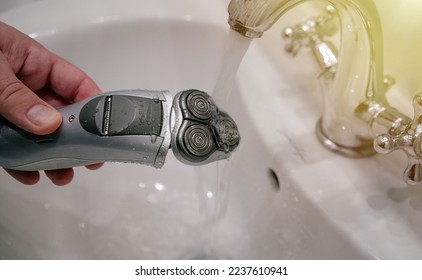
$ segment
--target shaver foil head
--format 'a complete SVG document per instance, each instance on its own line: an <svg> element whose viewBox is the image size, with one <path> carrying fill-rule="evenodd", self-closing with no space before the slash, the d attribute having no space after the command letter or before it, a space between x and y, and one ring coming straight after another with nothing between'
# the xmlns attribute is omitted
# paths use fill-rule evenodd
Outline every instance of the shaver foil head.
<svg viewBox="0 0 422 280"><path fill-rule="evenodd" d="M171 116L172 130L171 147L176 158L185 164L194 165L201 165L220 160L229 158L240 142L240 136L238 128L235 122L229 115L218 108L211 96L202 91L193 89L180 92L174 97Z"/></svg>

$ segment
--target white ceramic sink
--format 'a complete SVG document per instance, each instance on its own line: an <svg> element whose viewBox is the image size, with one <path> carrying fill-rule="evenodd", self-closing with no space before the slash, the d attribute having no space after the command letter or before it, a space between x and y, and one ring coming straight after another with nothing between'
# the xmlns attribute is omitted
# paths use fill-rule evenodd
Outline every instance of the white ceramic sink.
<svg viewBox="0 0 422 280"><path fill-rule="evenodd" d="M251 259L301 259L422 258L422 191L408 188L400 181L404 160L400 155L360 160L346 159L330 153L320 146L314 134L314 127L319 115L319 95L313 73L308 69L306 56L295 61L284 56L278 35L280 23L261 39L253 42L240 68L227 110L237 122L242 135L242 142L234 157L224 164L222 189L218 192L216 166L192 167L181 164L169 153L165 166L160 170L138 165L108 163L98 172L77 168L74 181L67 187L55 187L44 177L37 186L27 187L15 182L2 170L0 174L0 259L168 259L188 258ZM228 1L182 0L126 0L122 1L78 0L49 1L45 0L2 13L0 19L30 35L90 74L104 91L135 88L166 89L174 93L191 88L212 92L220 67L219 63L228 29L226 8Z"/></svg>

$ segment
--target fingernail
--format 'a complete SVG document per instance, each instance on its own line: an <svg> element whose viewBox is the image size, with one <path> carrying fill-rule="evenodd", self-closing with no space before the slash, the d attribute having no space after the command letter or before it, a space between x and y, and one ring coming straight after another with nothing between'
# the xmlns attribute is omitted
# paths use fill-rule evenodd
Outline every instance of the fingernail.
<svg viewBox="0 0 422 280"><path fill-rule="evenodd" d="M27 115L28 119L34 124L38 126L44 126L48 125L56 118L59 113L54 109L48 106L41 104L37 104L33 106L28 110Z"/></svg>

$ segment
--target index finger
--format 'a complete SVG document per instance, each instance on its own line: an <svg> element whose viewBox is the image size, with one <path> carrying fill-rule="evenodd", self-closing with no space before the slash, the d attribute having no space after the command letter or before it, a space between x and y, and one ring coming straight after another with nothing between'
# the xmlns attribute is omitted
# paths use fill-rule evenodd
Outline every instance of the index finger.
<svg viewBox="0 0 422 280"><path fill-rule="evenodd" d="M67 100L71 102L77 102L82 100L93 95L101 92L101 91L97 84L85 73L81 70L62 58L56 55L50 54L53 56L51 62L51 70L49 78L49 84L51 89L57 94L61 96Z"/></svg>

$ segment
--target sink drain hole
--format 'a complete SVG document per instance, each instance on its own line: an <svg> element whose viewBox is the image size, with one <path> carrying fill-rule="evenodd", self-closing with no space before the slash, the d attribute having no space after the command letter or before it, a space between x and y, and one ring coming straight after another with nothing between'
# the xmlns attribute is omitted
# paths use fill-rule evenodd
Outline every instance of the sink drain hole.
<svg viewBox="0 0 422 280"><path fill-rule="evenodd" d="M272 186L275 191L279 191L280 189L280 183L278 177L276 173L273 169L269 169L268 173L270 181Z"/></svg>

